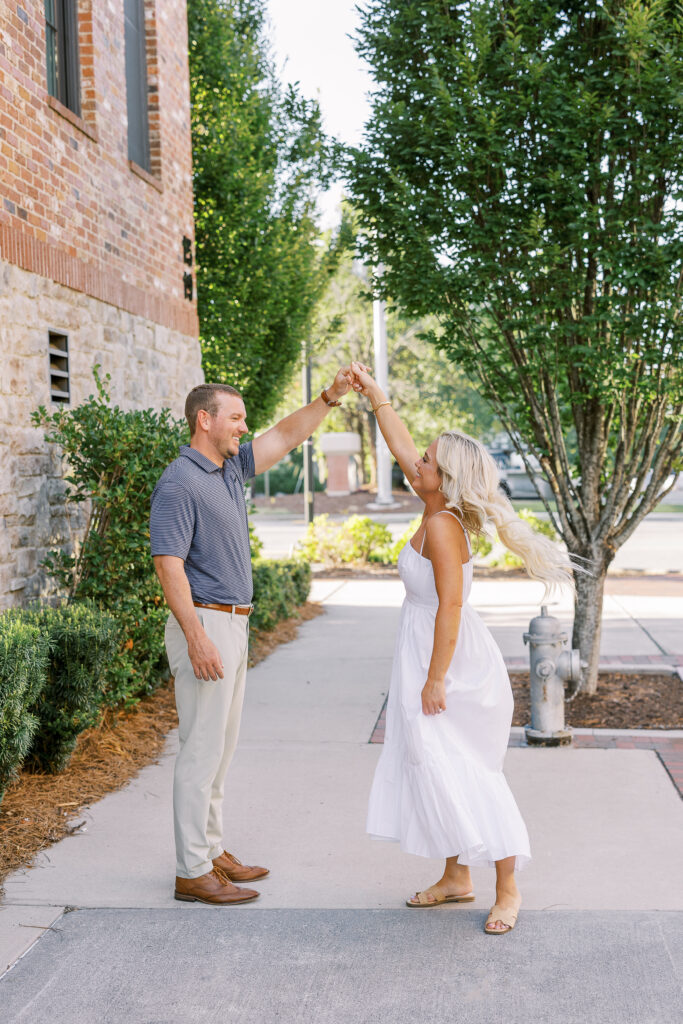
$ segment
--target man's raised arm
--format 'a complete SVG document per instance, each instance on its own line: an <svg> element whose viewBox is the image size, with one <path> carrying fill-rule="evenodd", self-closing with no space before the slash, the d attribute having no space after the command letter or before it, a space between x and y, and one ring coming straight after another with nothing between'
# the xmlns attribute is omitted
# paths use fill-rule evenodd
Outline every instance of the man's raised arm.
<svg viewBox="0 0 683 1024"><path fill-rule="evenodd" d="M321 395L312 402L284 418L263 434L254 439L252 447L255 465L255 474L259 475L274 465L289 452L301 444L316 430L334 403L338 402L348 391L351 385L352 377L350 367L343 367L338 372L332 385L323 393L327 395L328 403Z"/></svg>

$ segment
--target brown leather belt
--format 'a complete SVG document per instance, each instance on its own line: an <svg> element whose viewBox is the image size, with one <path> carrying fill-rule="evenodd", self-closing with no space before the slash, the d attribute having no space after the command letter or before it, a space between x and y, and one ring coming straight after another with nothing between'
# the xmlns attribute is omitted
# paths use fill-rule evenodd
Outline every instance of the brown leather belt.
<svg viewBox="0 0 683 1024"><path fill-rule="evenodd" d="M209 603L202 603L193 601L194 606L207 609L216 610L224 612L250 616L254 609L253 605L240 605Z"/></svg>

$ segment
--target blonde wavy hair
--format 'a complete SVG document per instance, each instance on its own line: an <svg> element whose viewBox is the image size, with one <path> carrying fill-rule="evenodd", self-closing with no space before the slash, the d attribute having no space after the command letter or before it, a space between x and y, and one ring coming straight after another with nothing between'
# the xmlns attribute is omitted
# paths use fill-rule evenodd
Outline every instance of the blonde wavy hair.
<svg viewBox="0 0 683 1024"><path fill-rule="evenodd" d="M437 440L436 461L442 480L440 489L445 497L447 506L458 513L466 530L477 536L491 531L493 525L503 544L512 552L522 558L528 575L533 579L544 582L548 588L561 584L573 584L573 563L568 555L548 538L533 531L531 527L517 516L510 502L500 490L500 476L495 461L479 441L457 430L442 433Z"/></svg>

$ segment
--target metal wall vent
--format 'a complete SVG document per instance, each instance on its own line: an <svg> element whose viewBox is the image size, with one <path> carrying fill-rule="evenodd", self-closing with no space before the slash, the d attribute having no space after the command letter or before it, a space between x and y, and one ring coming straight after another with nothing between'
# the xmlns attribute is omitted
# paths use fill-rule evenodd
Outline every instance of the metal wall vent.
<svg viewBox="0 0 683 1024"><path fill-rule="evenodd" d="M68 342L68 336L54 332L49 332L49 357L50 391L52 402L70 404L70 388Z"/></svg>

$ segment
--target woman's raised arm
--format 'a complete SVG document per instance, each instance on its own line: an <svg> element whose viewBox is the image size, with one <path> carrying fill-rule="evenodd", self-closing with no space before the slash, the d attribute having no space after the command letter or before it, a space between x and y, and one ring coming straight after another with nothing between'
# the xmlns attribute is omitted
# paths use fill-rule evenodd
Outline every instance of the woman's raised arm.
<svg viewBox="0 0 683 1024"><path fill-rule="evenodd" d="M352 362L351 367L354 377L353 389L368 397L375 412L380 429L391 452L408 479L412 480L415 475L415 464L420 457L409 431L389 402L385 394L363 364Z"/></svg>

